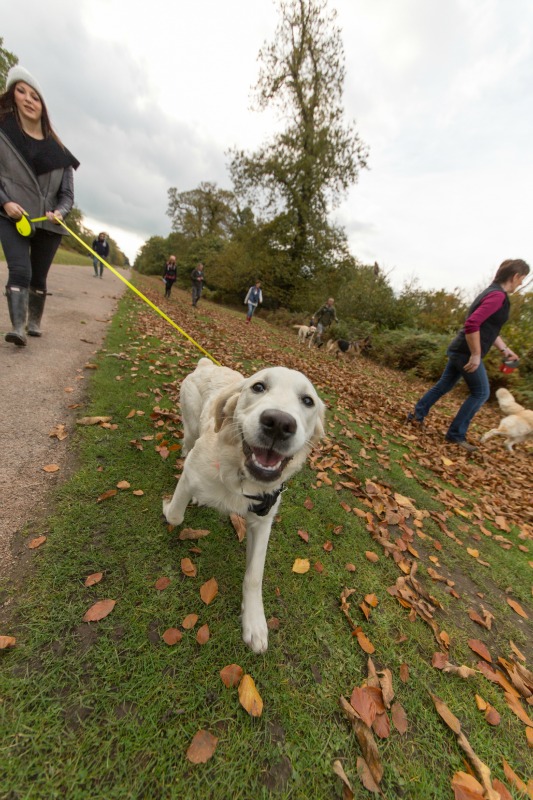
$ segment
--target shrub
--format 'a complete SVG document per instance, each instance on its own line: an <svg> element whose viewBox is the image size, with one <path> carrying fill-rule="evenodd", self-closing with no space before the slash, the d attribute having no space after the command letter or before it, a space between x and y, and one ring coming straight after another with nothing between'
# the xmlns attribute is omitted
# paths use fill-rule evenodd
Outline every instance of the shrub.
<svg viewBox="0 0 533 800"><path fill-rule="evenodd" d="M413 370L418 376L431 379L437 379L441 374L445 361L445 354L449 341L449 336L407 329L398 329L385 331L373 335L373 347L369 354L372 359L383 365L404 371Z"/></svg>

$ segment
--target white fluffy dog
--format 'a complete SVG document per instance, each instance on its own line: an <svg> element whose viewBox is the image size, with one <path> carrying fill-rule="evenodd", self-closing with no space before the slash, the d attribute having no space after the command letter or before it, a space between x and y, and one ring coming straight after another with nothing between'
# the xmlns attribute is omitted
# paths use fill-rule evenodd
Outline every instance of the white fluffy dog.
<svg viewBox="0 0 533 800"><path fill-rule="evenodd" d="M324 406L310 381L300 372L282 367L265 368L246 379L239 373L226 367L215 366L208 358L201 358L194 372L186 377L181 386L180 401L184 430L183 454L187 456L172 501L163 503L163 513L170 524L182 524L188 503L194 498L198 503L243 516L247 523L247 550L242 603L242 629L244 642L256 653L266 652L268 645L268 632L262 601L262 579L271 526L279 505L284 482L303 465L313 445L323 434Z"/></svg>
<svg viewBox="0 0 533 800"><path fill-rule="evenodd" d="M316 330L316 326L298 325L294 325L293 327L298 330L298 342L304 344L306 340L309 340L309 346L311 346L312 341L314 337Z"/></svg>
<svg viewBox="0 0 533 800"><path fill-rule="evenodd" d="M524 407L515 401L513 395L506 388L501 388L497 390L496 395L501 410L506 416L502 419L498 428L494 428L483 435L481 442L485 442L490 438L494 436L503 436L507 437L504 443L506 449L512 452L514 444L520 443L533 436L533 411L525 409Z"/></svg>

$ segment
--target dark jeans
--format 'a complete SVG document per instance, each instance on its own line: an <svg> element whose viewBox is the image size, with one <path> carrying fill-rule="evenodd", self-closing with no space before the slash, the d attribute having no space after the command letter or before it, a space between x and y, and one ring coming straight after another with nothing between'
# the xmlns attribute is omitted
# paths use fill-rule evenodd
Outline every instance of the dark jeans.
<svg viewBox="0 0 533 800"><path fill-rule="evenodd" d="M23 237L17 231L14 223L0 216L0 238L8 268L8 279L7 286L13 286L23 288L31 287L42 292L46 292L46 280L51 265L62 238L61 234L46 231L38 227L33 237Z"/></svg>
<svg viewBox="0 0 533 800"><path fill-rule="evenodd" d="M426 417L432 407L442 396L447 394L462 377L469 388L470 394L463 403L455 417L452 421L446 435L447 440L458 442L465 440L467 431L472 419L489 397L490 389L487 374L482 361L475 372L468 373L463 370L470 357L466 354L448 353L448 362L440 379L417 403L415 407L415 418L420 421Z"/></svg>
<svg viewBox="0 0 533 800"><path fill-rule="evenodd" d="M103 263L97 258L93 256L93 262L94 272L97 277L98 273L101 277L103 275L103 271L104 267Z"/></svg>
<svg viewBox="0 0 533 800"><path fill-rule="evenodd" d="M192 305L195 306L199 300L202 292L203 285L201 281L197 281L192 284Z"/></svg>

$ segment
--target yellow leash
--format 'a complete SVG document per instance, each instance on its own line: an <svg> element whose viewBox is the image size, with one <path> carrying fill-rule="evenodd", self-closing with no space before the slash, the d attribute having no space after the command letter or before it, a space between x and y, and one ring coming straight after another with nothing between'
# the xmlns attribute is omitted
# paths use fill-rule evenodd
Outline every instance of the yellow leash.
<svg viewBox="0 0 533 800"><path fill-rule="evenodd" d="M89 252L100 261L131 290L190 342L216 365L221 366L220 362L216 359L180 327L166 314L133 285L89 246L59 218L55 217L56 221L72 236ZM43 217L30 220L28 222L34 222L46 220L48 217Z"/></svg>

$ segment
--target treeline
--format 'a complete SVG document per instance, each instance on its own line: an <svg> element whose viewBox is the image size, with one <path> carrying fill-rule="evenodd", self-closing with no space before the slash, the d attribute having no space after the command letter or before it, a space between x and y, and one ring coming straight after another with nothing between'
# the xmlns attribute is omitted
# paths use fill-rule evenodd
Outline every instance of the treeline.
<svg viewBox="0 0 533 800"><path fill-rule="evenodd" d="M451 337L462 325L469 305L473 299L460 290L422 290L415 280L405 284L398 293L392 288L389 275L377 264L365 265L351 255L343 231L335 230L335 246L329 249L330 259L311 270L294 273L288 253L280 244L279 230L282 222L277 218L266 222L256 219L249 206L241 210L236 195L211 183L203 183L197 189L182 193L170 188L168 210L174 230L168 237L152 237L141 247L134 269L146 274L162 275L168 255L175 254L178 266L178 286L190 288L190 272L200 260L205 266L206 282L205 295L215 302L241 309L246 290L257 279L262 281L264 302L259 314L278 324L305 323L330 295L334 297L339 323L331 328L330 335L338 338L357 339L371 333L374 342L370 357L387 366L412 371L422 377L434 380L442 370L445 351ZM521 356L520 371L511 377L511 383L519 382L521 394L533 400L533 292L513 296L511 317L506 327L505 338ZM498 353L489 354L486 362L494 387L509 382L509 377L500 373Z"/></svg>
<svg viewBox="0 0 533 800"><path fill-rule="evenodd" d="M212 300L229 306L240 306L249 286L258 279L262 281L264 302L263 309L280 318L297 315L303 323L330 295L334 297L339 319L338 334L351 338L365 332L409 326L433 332L448 333L455 331L464 316L466 304L459 291L424 291L414 283L405 286L399 294L395 293L388 276L377 264L364 265L350 254L344 234L339 230L332 231L337 239L329 248L330 261L314 266L313 270L294 272L288 251L280 245L280 218L264 222L256 219L250 208L240 209L235 195L210 183L203 183L197 189L179 194L173 189L169 190L169 214L173 220L174 231L167 237L152 237L143 245L135 262L135 269L145 274L162 274L166 261L171 254L176 256L178 267L178 284L185 288L189 285L190 272L200 260L205 266L207 292Z"/></svg>

